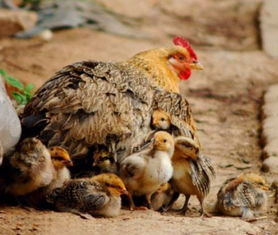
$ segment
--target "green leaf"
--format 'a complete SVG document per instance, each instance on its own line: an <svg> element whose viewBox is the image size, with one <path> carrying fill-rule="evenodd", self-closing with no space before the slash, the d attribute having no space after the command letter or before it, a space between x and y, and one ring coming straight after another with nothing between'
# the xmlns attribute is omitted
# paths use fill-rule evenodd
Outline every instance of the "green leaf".
<svg viewBox="0 0 278 235"><path fill-rule="evenodd" d="M22 103L23 105L27 104L28 101L27 100L26 96L17 92L13 92L12 95L17 102L17 103L21 105Z"/></svg>
<svg viewBox="0 0 278 235"><path fill-rule="evenodd" d="M1 75L5 78L7 76L7 72L5 70L1 69L0 70L0 75Z"/></svg>
<svg viewBox="0 0 278 235"><path fill-rule="evenodd" d="M20 89L18 90L23 90L24 88L23 84L19 81L13 77L8 75L5 77L5 79L7 82L9 84L14 87Z"/></svg>
<svg viewBox="0 0 278 235"><path fill-rule="evenodd" d="M34 88L35 87L34 84L30 83L27 85L26 86L24 89L26 93L27 91L28 93L32 91Z"/></svg>

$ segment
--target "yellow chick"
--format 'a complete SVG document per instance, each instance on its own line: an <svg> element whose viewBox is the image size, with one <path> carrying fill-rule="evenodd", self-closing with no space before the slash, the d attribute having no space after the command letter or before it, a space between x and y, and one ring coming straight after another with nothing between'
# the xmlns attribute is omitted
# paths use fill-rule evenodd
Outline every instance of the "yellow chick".
<svg viewBox="0 0 278 235"><path fill-rule="evenodd" d="M156 192L152 195L151 199L151 203L153 210L162 212L166 211L169 204L173 204L170 202L174 201L178 198L179 194L176 194L171 185L172 184L166 183L164 184L162 184Z"/></svg>
<svg viewBox="0 0 278 235"><path fill-rule="evenodd" d="M171 159L174 151L174 140L172 136L168 133L163 131L159 131L154 134L152 142L149 147L141 151L133 154L124 159L120 164L120 174L125 183L130 195L137 195L135 196L145 195L148 203L148 207L151 208L151 200L152 194L156 192L161 185L168 182L172 176L173 172L173 168L171 163ZM132 198L131 198L131 209L135 208Z"/></svg>
<svg viewBox="0 0 278 235"><path fill-rule="evenodd" d="M209 193L211 181L215 174L214 168L213 168L209 159L205 156L199 154L197 158L193 159L187 156L185 151L181 151L182 148L186 148L189 155L193 154L189 150L195 151L194 142L192 144L191 140L186 137L177 137L175 140L175 151L172 160L173 167L174 169L173 176L170 182L174 190L179 193L184 194L186 199L183 207L181 210L184 214L188 208L188 203L191 195L196 195L200 203L201 207L201 213L203 217L203 215L210 216L204 209L204 200L207 194ZM170 207L173 205L169 205L169 209Z"/></svg>
<svg viewBox="0 0 278 235"><path fill-rule="evenodd" d="M97 173L115 173L117 172L117 168L115 160L113 155L107 151L105 150L100 150L96 152L95 151L93 158L93 167Z"/></svg>
<svg viewBox="0 0 278 235"><path fill-rule="evenodd" d="M170 115L166 112L162 110L154 110L153 114L152 115L152 126L154 129L163 130L169 130L171 126L171 122Z"/></svg>
<svg viewBox="0 0 278 235"><path fill-rule="evenodd" d="M220 189L217 195L217 208L222 214L230 216L240 216L245 219L252 219L258 214L262 212L266 209L268 200L267 195L265 191L269 189L269 187L266 183L264 178L256 174L250 173L242 174L237 177L226 180L222 187Z"/></svg>
<svg viewBox="0 0 278 235"><path fill-rule="evenodd" d="M9 157L9 166L11 170L9 176L9 183L6 188L7 193L16 196L22 196L30 193L42 187L49 185L52 181L54 177L55 172L48 149L43 145L39 139L35 138L26 138L16 146L16 151L12 153Z"/></svg>
<svg viewBox="0 0 278 235"><path fill-rule="evenodd" d="M123 182L119 177L114 174L110 173L104 173L91 178L75 179L70 180L65 183L63 187L55 189L54 191L47 196L47 202L53 204L56 209L60 211L65 211L75 213L81 212L82 213L88 213L94 216L113 217L119 215L121 207L121 195L128 193Z"/></svg>
<svg viewBox="0 0 278 235"><path fill-rule="evenodd" d="M54 188L61 187L64 183L65 182L71 178L69 169L67 167L73 166L73 164L70 157L68 152L63 148L58 146L54 146L55 147L51 147L49 150L51 157L52 163L54 167L55 171L55 176L50 185L48 186L49 190L53 190Z"/></svg>

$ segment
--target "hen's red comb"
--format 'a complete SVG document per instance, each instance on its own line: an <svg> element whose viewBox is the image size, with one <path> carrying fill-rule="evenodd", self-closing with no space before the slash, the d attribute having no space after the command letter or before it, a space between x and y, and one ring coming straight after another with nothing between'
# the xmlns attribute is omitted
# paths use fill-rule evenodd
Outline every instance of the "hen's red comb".
<svg viewBox="0 0 278 235"><path fill-rule="evenodd" d="M197 56L196 54L189 43L186 39L182 37L177 36L173 38L173 43L176 45L181 46L187 49L189 53L190 54L192 59L197 60Z"/></svg>

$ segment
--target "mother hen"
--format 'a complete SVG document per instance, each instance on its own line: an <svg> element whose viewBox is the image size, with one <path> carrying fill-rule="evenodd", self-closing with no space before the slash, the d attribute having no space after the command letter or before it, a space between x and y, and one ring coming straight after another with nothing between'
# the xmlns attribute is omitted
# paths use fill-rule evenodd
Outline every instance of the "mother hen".
<svg viewBox="0 0 278 235"><path fill-rule="evenodd" d="M170 48L164 48L154 49L142 52L123 62L111 63L92 61L79 62L65 67L58 72L39 89L26 107L22 116L23 136L37 135L47 146L61 146L67 149L74 159L84 156L100 148L104 148L111 153L119 160L130 154L132 148L141 144L150 131L150 123L152 111L156 108L166 107L167 112L176 112L180 103L184 102L179 94L179 81L188 79L191 73L191 69L202 69L193 50L187 41L180 37L175 37L173 41L175 45ZM190 123L190 110L186 102L185 110L177 111L184 114L183 120L188 119Z"/></svg>

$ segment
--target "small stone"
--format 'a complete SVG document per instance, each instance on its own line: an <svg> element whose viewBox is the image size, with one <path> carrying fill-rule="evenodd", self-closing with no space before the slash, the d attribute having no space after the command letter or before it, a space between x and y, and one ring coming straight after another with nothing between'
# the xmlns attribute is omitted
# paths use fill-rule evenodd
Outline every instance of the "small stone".
<svg viewBox="0 0 278 235"><path fill-rule="evenodd" d="M0 9L0 26L1 24L0 31L0 37L4 37L11 36L21 31L24 31L30 29L35 26L36 23L38 18L37 14L33 12L30 12L22 10L16 10L18 11L4 9Z"/></svg>
<svg viewBox="0 0 278 235"><path fill-rule="evenodd" d="M51 30L47 29L45 30L43 30L38 36L39 38L45 41L49 41L53 38L53 34Z"/></svg>

